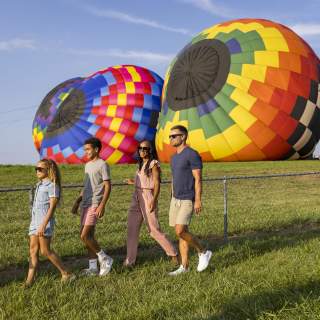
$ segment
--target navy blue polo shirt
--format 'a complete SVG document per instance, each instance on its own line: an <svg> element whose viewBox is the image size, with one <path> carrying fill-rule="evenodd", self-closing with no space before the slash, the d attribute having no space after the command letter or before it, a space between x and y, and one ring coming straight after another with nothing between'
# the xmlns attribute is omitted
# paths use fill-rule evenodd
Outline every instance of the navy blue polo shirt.
<svg viewBox="0 0 320 320"><path fill-rule="evenodd" d="M190 200L194 201L195 197L195 180L192 173L192 170L197 169L202 169L202 160L198 152L193 149L187 146L181 153L173 155L171 158L171 167L173 179L173 195L176 199L185 200Z"/></svg>

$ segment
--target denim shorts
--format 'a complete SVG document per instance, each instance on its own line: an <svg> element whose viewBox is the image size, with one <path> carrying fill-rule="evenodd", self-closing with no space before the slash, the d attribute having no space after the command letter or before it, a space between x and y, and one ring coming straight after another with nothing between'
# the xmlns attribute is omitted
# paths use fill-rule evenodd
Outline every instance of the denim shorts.
<svg viewBox="0 0 320 320"><path fill-rule="evenodd" d="M46 227L44 234L45 237L52 237L54 230L54 224L55 222L53 218L51 219L50 219ZM29 227L29 231L28 235L30 236L33 235L37 235L38 230L41 224L39 221L31 221L31 223Z"/></svg>

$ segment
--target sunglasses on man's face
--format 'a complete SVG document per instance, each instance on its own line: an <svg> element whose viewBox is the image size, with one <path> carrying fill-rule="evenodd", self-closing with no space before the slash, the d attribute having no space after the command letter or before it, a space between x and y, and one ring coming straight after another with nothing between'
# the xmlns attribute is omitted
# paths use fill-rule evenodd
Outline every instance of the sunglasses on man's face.
<svg viewBox="0 0 320 320"><path fill-rule="evenodd" d="M169 139L174 139L179 136L180 136L180 137L184 135L182 134L171 134L173 135L169 135Z"/></svg>
<svg viewBox="0 0 320 320"><path fill-rule="evenodd" d="M147 152L150 151L150 147L138 147L138 151L143 151Z"/></svg>
<svg viewBox="0 0 320 320"><path fill-rule="evenodd" d="M39 167L35 167L35 171L37 172L37 171L41 172L45 172L47 170L45 168Z"/></svg>

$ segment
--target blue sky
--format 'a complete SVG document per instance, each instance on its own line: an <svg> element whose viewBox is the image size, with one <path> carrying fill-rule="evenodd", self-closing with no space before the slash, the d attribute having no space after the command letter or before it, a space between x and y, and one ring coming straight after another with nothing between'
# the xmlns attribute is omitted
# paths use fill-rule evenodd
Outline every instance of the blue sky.
<svg viewBox="0 0 320 320"><path fill-rule="evenodd" d="M320 24L318 20L320 9L320 0L243 1L235 0L224 1L220 0L163 0L159 1L83 0L11 0L1 1L0 9L0 163L29 164L38 160L38 155L33 145L31 131L32 121L37 108L46 94L56 85L69 78L88 75L100 69L119 64L134 64L144 66L156 72L163 77L170 61L184 45L188 43L193 35L210 26L223 21L240 18L267 18L289 26L306 39L316 52L320 54Z"/></svg>

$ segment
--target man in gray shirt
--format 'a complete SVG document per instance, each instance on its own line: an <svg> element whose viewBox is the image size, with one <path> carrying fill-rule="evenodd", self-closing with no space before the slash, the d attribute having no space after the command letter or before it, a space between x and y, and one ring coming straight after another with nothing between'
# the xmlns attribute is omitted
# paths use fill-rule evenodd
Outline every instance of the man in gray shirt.
<svg viewBox="0 0 320 320"><path fill-rule="evenodd" d="M110 170L106 162L99 158L99 153L102 146L100 140L96 138L91 138L85 141L84 150L89 160L85 166L85 172L84 187L80 195L76 201L72 211L76 212L81 201L81 229L80 236L88 251L89 259L89 268L82 271L84 275L97 275L98 272L97 257L100 265L100 270L99 275L102 276L110 272L113 261L113 259L104 252L99 245L94 236L96 223L98 219L103 217L106 203L109 197L111 189Z"/></svg>
<svg viewBox="0 0 320 320"><path fill-rule="evenodd" d="M171 157L172 183L172 197L170 205L169 218L169 222L170 226L174 227L179 240L179 247L181 258L181 266L176 270L168 274L174 276L189 271L188 251L190 246L197 250L199 257L199 261L197 271L200 272L206 269L212 256L212 252L203 248L196 237L191 234L188 229L192 217L193 211L199 215L201 211L201 195L202 183L201 179L202 171L202 161L197 151L187 146L186 141L189 133L185 127L179 125L171 128L170 135L170 144L177 149L177 153Z"/></svg>

